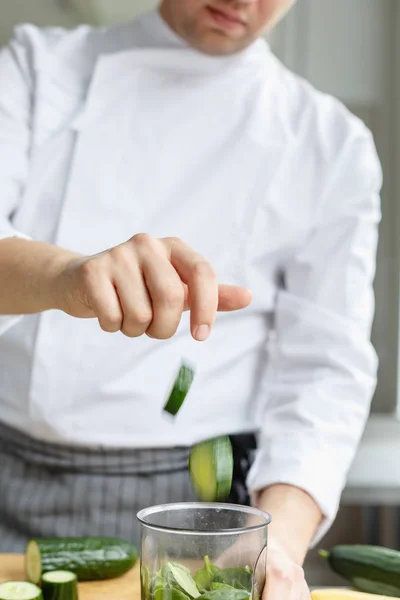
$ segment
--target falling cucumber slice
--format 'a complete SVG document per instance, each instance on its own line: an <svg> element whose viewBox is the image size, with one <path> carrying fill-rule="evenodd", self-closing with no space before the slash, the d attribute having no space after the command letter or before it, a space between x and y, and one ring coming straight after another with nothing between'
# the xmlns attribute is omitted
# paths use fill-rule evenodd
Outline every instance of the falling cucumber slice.
<svg viewBox="0 0 400 600"><path fill-rule="evenodd" d="M75 574L69 571L61 570L56 571L52 571L44 574L42 580L42 588L44 600L78 600L78 591L77 578Z"/></svg>
<svg viewBox="0 0 400 600"><path fill-rule="evenodd" d="M39 587L31 583L25 582L20 582L13 581L0 584L0 600L43 600L42 592Z"/></svg>
<svg viewBox="0 0 400 600"><path fill-rule="evenodd" d="M196 494L201 501L210 502L226 500L230 493L232 485L233 469L234 464L232 447L230 439L226 436L222 436L196 445L191 450L189 462L189 469L192 485Z"/></svg>
<svg viewBox="0 0 400 600"><path fill-rule="evenodd" d="M175 417L182 405L190 389L194 376L194 370L187 365L183 364L180 368L169 397L164 407L164 411Z"/></svg>

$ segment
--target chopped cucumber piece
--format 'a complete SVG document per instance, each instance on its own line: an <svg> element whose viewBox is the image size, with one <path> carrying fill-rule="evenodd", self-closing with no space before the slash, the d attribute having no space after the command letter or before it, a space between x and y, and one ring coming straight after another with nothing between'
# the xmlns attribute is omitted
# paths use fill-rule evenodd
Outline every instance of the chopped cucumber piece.
<svg viewBox="0 0 400 600"><path fill-rule="evenodd" d="M189 462L189 471L193 487L199 499L206 502L221 501L226 499L229 495L231 490L233 474L233 454L231 442L228 436L223 436L195 445L191 450Z"/></svg>
<svg viewBox="0 0 400 600"><path fill-rule="evenodd" d="M182 405L188 393L194 378L194 370L187 365L183 364L180 368L169 397L164 407L164 410L173 416L176 416Z"/></svg>
<svg viewBox="0 0 400 600"><path fill-rule="evenodd" d="M54 583L64 583L74 581L76 581L76 575L69 571L59 570L61 571L54 571L43 574L43 582Z"/></svg>
<svg viewBox="0 0 400 600"><path fill-rule="evenodd" d="M41 581L42 572L41 559L41 554L40 549L38 543L34 540L30 540L27 545L25 555L25 563L27 575L28 580L38 585Z"/></svg>
<svg viewBox="0 0 400 600"><path fill-rule="evenodd" d="M43 576L42 583L42 587L44 600L78 600L78 588L76 575L70 571L60 570L46 573Z"/></svg>
<svg viewBox="0 0 400 600"><path fill-rule="evenodd" d="M15 582L13 581L0 584L0 600L43 600L42 591L35 585L31 583L23 582Z"/></svg>

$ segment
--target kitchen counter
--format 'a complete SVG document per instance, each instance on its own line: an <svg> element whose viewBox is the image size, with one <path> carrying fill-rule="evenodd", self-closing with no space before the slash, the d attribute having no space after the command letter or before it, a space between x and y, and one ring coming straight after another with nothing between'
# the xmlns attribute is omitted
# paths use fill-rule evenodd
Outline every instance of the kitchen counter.
<svg viewBox="0 0 400 600"><path fill-rule="evenodd" d="M140 574L139 563L128 573L120 578L98 582L87 582L79 584L79 600L140 600ZM0 582L14 580L21 581L25 580L24 559L23 555L13 554L0 554Z"/></svg>

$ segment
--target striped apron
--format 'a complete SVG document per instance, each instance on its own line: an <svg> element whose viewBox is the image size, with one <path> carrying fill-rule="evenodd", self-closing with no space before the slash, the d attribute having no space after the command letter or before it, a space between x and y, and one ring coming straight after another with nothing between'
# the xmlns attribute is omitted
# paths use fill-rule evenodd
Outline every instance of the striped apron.
<svg viewBox="0 0 400 600"><path fill-rule="evenodd" d="M140 528L136 518L137 511L145 507L161 503L196 500L191 487L187 466L189 450L184 448L162 449L127 449L83 448L40 442L0 423L0 552L22 552L29 537L87 536L121 536L138 545L140 540Z"/></svg>

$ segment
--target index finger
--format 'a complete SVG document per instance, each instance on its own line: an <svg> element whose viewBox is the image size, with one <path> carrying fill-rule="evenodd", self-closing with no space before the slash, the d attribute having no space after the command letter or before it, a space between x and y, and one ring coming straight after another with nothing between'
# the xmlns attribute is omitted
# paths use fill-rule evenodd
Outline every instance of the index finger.
<svg viewBox="0 0 400 600"><path fill-rule="evenodd" d="M215 273L210 263L181 241L173 241L170 245L170 260L181 279L188 287L190 299L191 319L191 333L194 339L199 341L203 341L207 339L211 331L218 306L218 285Z"/></svg>

